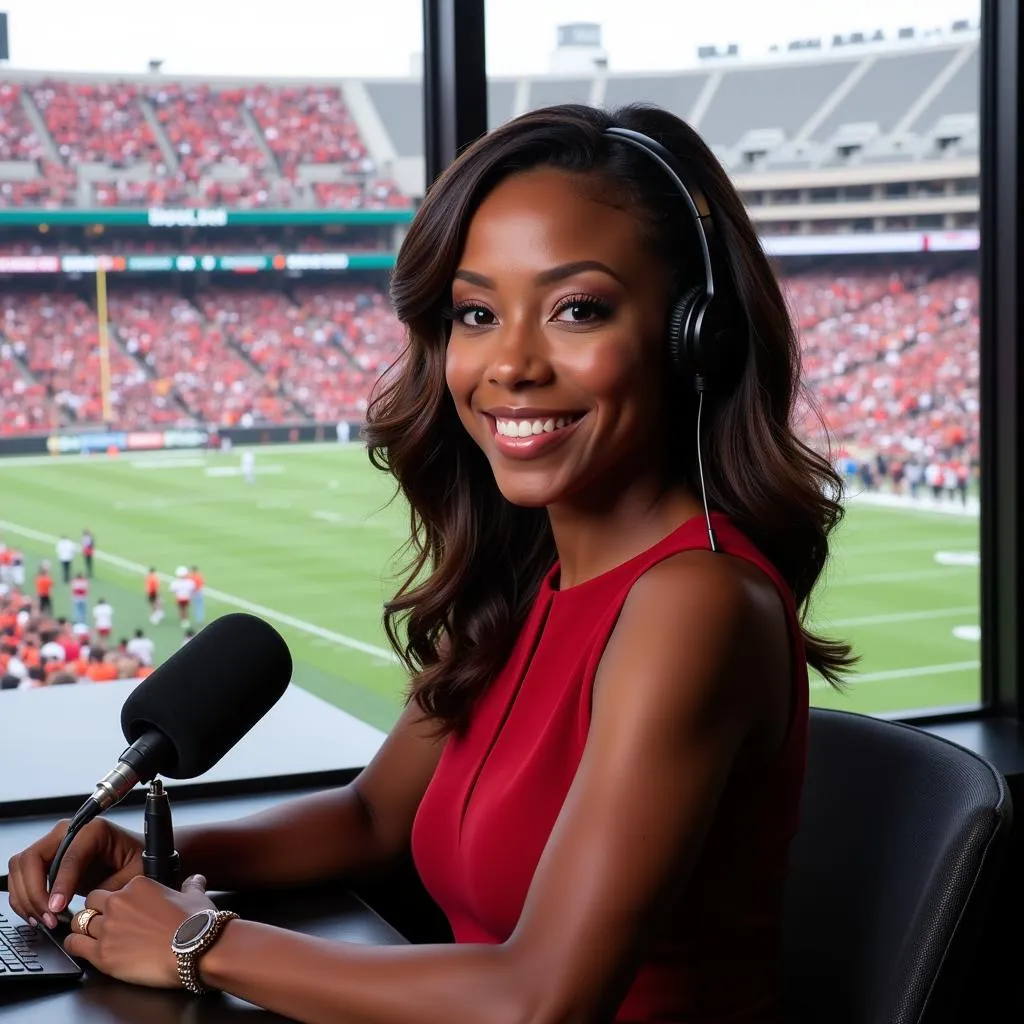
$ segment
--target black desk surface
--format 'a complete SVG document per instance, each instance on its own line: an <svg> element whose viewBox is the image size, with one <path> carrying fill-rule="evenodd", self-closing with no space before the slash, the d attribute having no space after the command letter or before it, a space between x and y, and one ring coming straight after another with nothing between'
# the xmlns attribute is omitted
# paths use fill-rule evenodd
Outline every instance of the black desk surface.
<svg viewBox="0 0 1024 1024"><path fill-rule="evenodd" d="M0 984L0 1023L19 1024L216 1024L242 1020L256 1024L276 1024L286 1019L229 996L193 997L183 992L151 990L113 981L89 970L84 980L36 991L20 984ZM239 912L243 917L338 941L383 945L405 945L406 940L340 883L297 890L217 895L216 902ZM279 793L237 798L180 801L173 805L175 824L228 819L259 810L300 793ZM28 817L0 822L0 871L6 871L6 859L51 826L53 820L43 817ZM130 827L140 827L141 811L116 807L109 815Z"/></svg>
<svg viewBox="0 0 1024 1024"><path fill-rule="evenodd" d="M19 978L0 982L0 1022L16 1024L214 1024L243 1020L257 1024L274 1024L288 1019L227 995L196 997L180 991L148 989L116 982L90 969L83 980L37 989ZM378 945L405 945L404 939L341 884L299 890L220 895L215 899L219 905L237 910L243 917L336 941Z"/></svg>
<svg viewBox="0 0 1024 1024"><path fill-rule="evenodd" d="M126 744L120 729L120 708L134 684L127 681L98 685L81 685L3 692L0 707L0 818L18 816L34 803L33 813L54 808L41 806L39 802L70 801L73 811L112 767ZM175 792L198 792L205 788L224 787L250 779L259 782L304 775L308 777L364 767L373 758L385 734L293 684L260 722L211 770L196 780L165 780L173 801Z"/></svg>
<svg viewBox="0 0 1024 1024"><path fill-rule="evenodd" d="M174 827L205 823L209 821L226 821L264 810L281 802L319 790L315 788L230 797L208 798L175 798L170 801ZM0 815L0 890L7 886L2 884L10 857L25 848L52 828L59 816L40 814L5 819ZM106 812L104 817L124 827L141 833L143 829L143 808L120 805Z"/></svg>

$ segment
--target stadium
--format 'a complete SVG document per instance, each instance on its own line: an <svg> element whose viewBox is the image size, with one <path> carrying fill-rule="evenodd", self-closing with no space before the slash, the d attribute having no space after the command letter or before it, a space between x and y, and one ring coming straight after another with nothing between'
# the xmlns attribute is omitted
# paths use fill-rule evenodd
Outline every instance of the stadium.
<svg viewBox="0 0 1024 1024"><path fill-rule="evenodd" d="M245 79L31 72L0 67L0 442L0 537L7 550L22 552L29 580L60 538L91 530L99 540L90 600L105 596L115 609L115 635L144 628L164 658L182 641L173 614L151 623L142 581L152 565L166 588L179 565L201 567L208 614L253 609L280 627L296 654L296 682L380 728L391 724L400 706L403 679L384 638L379 615L407 518L357 442L372 382L399 356L404 338L387 300L388 269L424 191L423 88L419 78ZM862 658L859 676L845 695L814 682L816 702L881 713L978 703L979 239L979 39L976 25L960 22L941 34L794 40L763 61L711 50L690 70L636 73L610 71L596 25L562 26L559 65L547 74L489 80L489 125L555 103L655 103L685 118L709 142L736 184L783 282L801 335L806 384L831 434L831 452L854 493L813 622L849 635ZM810 406L801 429L815 446L829 442ZM239 451L256 451L251 487L239 465ZM70 594L57 584L55 613L70 616Z"/></svg>

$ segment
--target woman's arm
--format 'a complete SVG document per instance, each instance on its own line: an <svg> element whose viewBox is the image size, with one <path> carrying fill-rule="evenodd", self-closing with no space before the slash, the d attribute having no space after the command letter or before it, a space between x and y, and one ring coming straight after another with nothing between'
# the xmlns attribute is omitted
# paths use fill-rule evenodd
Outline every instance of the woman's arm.
<svg viewBox="0 0 1024 1024"><path fill-rule="evenodd" d="M589 739L581 764L535 875L516 932L504 944L377 948L333 944L245 921L233 921L200 963L204 982L309 1024L586 1024L611 1019L660 907L684 884L697 859L721 793L743 746L767 720L784 720L789 698L788 644L781 604L772 590L724 556L697 551L672 558L649 571L632 591L601 664Z"/></svg>
<svg viewBox="0 0 1024 1024"><path fill-rule="evenodd" d="M418 721L417 708L408 707L371 762L352 783L344 787L286 802L281 806L233 821L183 828L175 832L184 874L203 873L212 889L234 889L312 883L388 862L407 846L415 814L444 746L430 735L430 726Z"/></svg>

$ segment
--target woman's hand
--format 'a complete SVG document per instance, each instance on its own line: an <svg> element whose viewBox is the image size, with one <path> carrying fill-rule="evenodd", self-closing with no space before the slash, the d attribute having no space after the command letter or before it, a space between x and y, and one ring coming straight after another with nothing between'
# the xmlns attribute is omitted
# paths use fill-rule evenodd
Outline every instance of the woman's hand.
<svg viewBox="0 0 1024 1024"><path fill-rule="evenodd" d="M171 950L171 941L179 925L189 916L203 909L217 909L205 893L206 881L201 875L193 875L185 881L180 893L144 877L135 877L117 892L100 889L92 890L86 898L86 908L98 911L86 923L85 934L81 928L82 911L72 918L72 933L65 939L64 948L72 956L83 958L104 974L129 983L158 988L180 988L176 959Z"/></svg>
<svg viewBox="0 0 1024 1024"><path fill-rule="evenodd" d="M47 873L67 829L68 820L61 821L47 834L10 860L8 885L11 908L30 923L41 921L49 928L57 927L56 914L64 910L73 895L96 888L118 890L134 877L143 874L141 857L143 846L142 837L100 818L86 825L76 837L63 858L51 892L47 892Z"/></svg>

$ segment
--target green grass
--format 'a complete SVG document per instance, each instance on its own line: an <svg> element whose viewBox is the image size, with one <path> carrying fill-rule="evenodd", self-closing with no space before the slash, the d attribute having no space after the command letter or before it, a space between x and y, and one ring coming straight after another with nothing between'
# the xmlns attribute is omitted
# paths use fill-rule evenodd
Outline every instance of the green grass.
<svg viewBox="0 0 1024 1024"><path fill-rule="evenodd" d="M30 575L41 557L55 559L52 537L65 532L76 540L86 525L97 535L99 556L92 598L106 596L115 608L115 635L126 636L138 625L150 631L163 658L181 642L172 611L155 630L149 626L141 572L124 563L152 564L167 575L179 564L199 564L207 581L207 619L252 603L285 634L295 660L294 682L380 728L387 728L397 715L404 678L388 652L380 621L381 603L393 588L394 554L406 535L407 519L401 503L389 505L390 480L370 468L360 446L324 446L257 449L257 481L247 486L237 473L238 456L200 453L77 457L0 461L0 537L25 549ZM954 636L953 628L978 625L978 567L936 561L937 552L977 553L978 529L976 518L855 503L837 536L832 564L812 608L815 628L851 639L860 655L859 678L841 695L813 679L812 699L818 704L876 713L971 704L979 700L978 642ZM69 611L68 589L58 583L55 592L57 614Z"/></svg>

